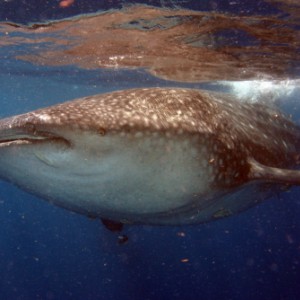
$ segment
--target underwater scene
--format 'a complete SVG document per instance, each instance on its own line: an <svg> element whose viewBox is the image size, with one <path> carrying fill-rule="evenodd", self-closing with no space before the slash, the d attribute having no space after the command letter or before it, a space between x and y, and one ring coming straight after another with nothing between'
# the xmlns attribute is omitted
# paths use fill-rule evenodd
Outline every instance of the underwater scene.
<svg viewBox="0 0 300 300"><path fill-rule="evenodd" d="M0 257L0 299L121 299L125 300L214 299L246 300L251 299L300 300L300 4L298 0L263 0L257 1L235 0L144 0L136 1L114 0L89 1L79 0L0 0Z"/></svg>

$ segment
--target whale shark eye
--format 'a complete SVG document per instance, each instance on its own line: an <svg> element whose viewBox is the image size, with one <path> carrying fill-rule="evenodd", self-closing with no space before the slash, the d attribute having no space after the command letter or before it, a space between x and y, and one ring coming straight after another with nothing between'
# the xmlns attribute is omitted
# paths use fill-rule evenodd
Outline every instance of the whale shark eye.
<svg viewBox="0 0 300 300"><path fill-rule="evenodd" d="M97 129L97 132L102 136L103 136L107 133L106 132L105 128L101 127Z"/></svg>

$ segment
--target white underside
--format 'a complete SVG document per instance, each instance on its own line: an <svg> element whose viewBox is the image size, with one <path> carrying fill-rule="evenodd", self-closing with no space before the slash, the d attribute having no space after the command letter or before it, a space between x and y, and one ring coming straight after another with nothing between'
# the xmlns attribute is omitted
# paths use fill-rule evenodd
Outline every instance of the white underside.
<svg viewBox="0 0 300 300"><path fill-rule="evenodd" d="M166 137L162 135L136 136L104 136L87 134L81 134L79 139L71 137L75 142L72 147L68 147L63 144L44 142L22 145L12 145L5 147L0 147L0 172L2 177L16 184L22 188L65 208L88 215L114 219L115 221L166 224L177 224L207 221L213 218L218 211L222 211L225 198L216 200L209 186L212 179L212 170L208 162L207 148L197 149L195 141L192 137ZM230 212L234 212L249 203L242 203L235 205L233 200L227 200Z"/></svg>

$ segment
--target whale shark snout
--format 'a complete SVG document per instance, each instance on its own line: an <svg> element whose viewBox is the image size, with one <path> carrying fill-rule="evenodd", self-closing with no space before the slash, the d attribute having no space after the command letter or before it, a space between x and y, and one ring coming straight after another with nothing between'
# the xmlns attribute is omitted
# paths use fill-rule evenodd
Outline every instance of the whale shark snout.
<svg viewBox="0 0 300 300"><path fill-rule="evenodd" d="M272 189L283 184L300 184L300 173L297 169L299 154L299 128L277 110L258 104L240 103L223 94L190 89L157 88L127 90L83 98L1 120L0 125L0 176L25 190L64 208L90 216L126 223L161 224L188 224L205 222L234 214L258 203L272 194Z"/></svg>

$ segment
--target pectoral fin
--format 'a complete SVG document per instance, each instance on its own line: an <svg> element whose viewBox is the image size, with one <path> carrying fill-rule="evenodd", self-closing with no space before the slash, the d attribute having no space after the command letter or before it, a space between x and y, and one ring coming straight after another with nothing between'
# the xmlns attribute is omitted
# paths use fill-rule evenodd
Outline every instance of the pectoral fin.
<svg viewBox="0 0 300 300"><path fill-rule="evenodd" d="M249 161L250 167L249 179L254 180L262 180L276 183L280 183L292 185L300 185L300 170L294 170L271 167L263 165L252 159Z"/></svg>
<svg viewBox="0 0 300 300"><path fill-rule="evenodd" d="M113 232L118 232L122 231L124 223L123 225L123 223L110 220L109 219L101 218L101 220L104 226L109 230Z"/></svg>

